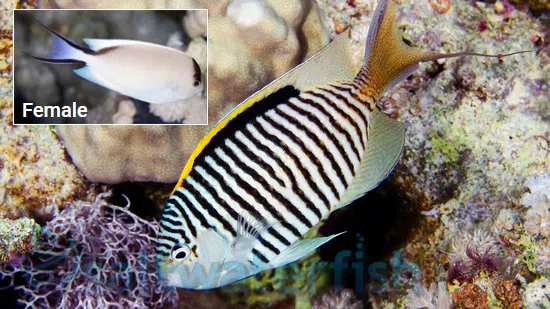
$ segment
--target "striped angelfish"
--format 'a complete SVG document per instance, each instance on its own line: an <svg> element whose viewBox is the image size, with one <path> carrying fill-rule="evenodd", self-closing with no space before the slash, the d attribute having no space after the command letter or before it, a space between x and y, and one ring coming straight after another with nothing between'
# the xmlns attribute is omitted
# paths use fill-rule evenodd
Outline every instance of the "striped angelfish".
<svg viewBox="0 0 550 309"><path fill-rule="evenodd" d="M419 51L404 44L394 22L396 9L394 0L380 0L369 29L364 64L358 69L353 63L350 51L350 38L348 30L339 36L325 49L247 99L214 126L200 142L187 163L162 215L157 250L161 278L166 285L195 289L207 289L226 285L267 269L276 268L299 259L339 235L307 239L301 237L333 211L350 203L378 185L394 167L401 154L404 142L404 125L384 115L376 107L377 98L385 91L411 74L421 62L440 58L473 54L463 53L446 55Z"/></svg>

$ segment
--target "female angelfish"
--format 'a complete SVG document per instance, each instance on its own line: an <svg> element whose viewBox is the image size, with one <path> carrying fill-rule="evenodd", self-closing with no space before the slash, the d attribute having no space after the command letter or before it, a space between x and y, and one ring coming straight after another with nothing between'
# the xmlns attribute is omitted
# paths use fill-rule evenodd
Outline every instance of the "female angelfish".
<svg viewBox="0 0 550 309"><path fill-rule="evenodd" d="M297 260L338 235L308 239L299 239L309 230L333 211L350 203L378 185L393 168L401 154L404 142L404 125L384 115L376 108L376 100L383 92L412 73L421 61L471 54L465 53L446 55L418 51L405 45L398 34L394 20L396 8L393 0L380 0L369 31L364 66L357 72L349 55L350 40L347 32L335 39L327 48L253 95L238 106L208 132L191 155L171 196L168 200L160 223L157 250L161 279L168 285L193 289L209 289L229 284L264 270L279 267Z"/></svg>
<svg viewBox="0 0 550 309"><path fill-rule="evenodd" d="M203 90L200 68L195 60L178 50L164 46L145 42L129 40L97 39L83 39L89 48L83 47L54 31L44 26L52 35L52 49L46 57L32 57L40 61L57 64L64 64L79 63L87 66L74 70L76 74L92 82L125 95L150 103L170 103L189 98L194 96Z"/></svg>

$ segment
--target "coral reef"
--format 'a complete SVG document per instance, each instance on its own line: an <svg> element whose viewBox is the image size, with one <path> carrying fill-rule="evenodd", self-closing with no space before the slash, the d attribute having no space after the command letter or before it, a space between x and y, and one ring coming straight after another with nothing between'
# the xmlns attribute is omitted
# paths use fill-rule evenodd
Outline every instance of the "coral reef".
<svg viewBox="0 0 550 309"><path fill-rule="evenodd" d="M524 296L525 307L529 309L535 309L550 308L550 279L546 278L541 278L527 285Z"/></svg>
<svg viewBox="0 0 550 309"><path fill-rule="evenodd" d="M402 211L409 220L417 220L406 236L406 241L393 245L402 250L403 258L419 266L421 272L420 281L425 287L446 279L454 264L447 251L449 240L461 235L460 231L486 230L492 232L496 238L489 241L494 244L489 251L457 250L466 264L455 265L455 269L469 273L463 286L453 288L462 304L475 295L475 287L465 288L470 284L478 286L483 279L487 281L482 290L488 305L509 303L517 307L517 302L499 297L497 291L506 286L521 267L515 260L516 256L525 264L534 265L536 256L547 256L548 243L534 241L514 244L514 239L527 239L521 233L522 217L516 210L524 190L522 182L529 175L545 173L549 168L550 156L548 145L550 125L545 117L544 106L548 106L550 61L545 45L525 34L544 36L547 28L542 21L512 7L501 8L496 4L452 1L449 11L434 9L431 4L451 4L447 1L414 2L399 1L398 25L406 42L422 49L443 52L472 51L494 53L536 49L536 53L529 53L501 59L468 57L423 64L413 75L389 91L378 104L384 112L405 123L406 139L403 157L380 191L384 194L398 192L402 201ZM361 60L363 43L359 38L365 31L372 5L369 1L321 1L333 23L334 32L339 32L351 23L353 37L357 39L357 60ZM380 286L375 282L368 282L367 287L373 309L401 305L404 297L403 287L390 284ZM391 237L401 227L393 226L384 237ZM515 286L519 296L523 289ZM533 226L542 221L533 220ZM535 262L541 266L542 258Z"/></svg>
<svg viewBox="0 0 550 309"><path fill-rule="evenodd" d="M137 181L176 182L183 167L189 155L206 131L206 126L85 126L60 126L55 129L62 139L76 166L83 172L87 179L94 182L111 183L118 183L126 181Z"/></svg>
<svg viewBox="0 0 550 309"><path fill-rule="evenodd" d="M41 2L41 8L56 9L81 9L85 8L96 9L127 9L131 8L136 9L190 9L197 8L193 0L127 0L123 2L116 0L96 0L92 1L70 0L45 0Z"/></svg>
<svg viewBox="0 0 550 309"><path fill-rule="evenodd" d="M432 309L452 309L452 299L445 282L439 282L439 283L431 285L429 289L422 285L416 284L413 289L409 290L407 297L407 304L408 308L413 309L419 309L423 308Z"/></svg>
<svg viewBox="0 0 550 309"><path fill-rule="evenodd" d="M206 35L207 27L207 18L208 12L204 10L195 10L197 11L192 11L187 14L186 15L183 20L183 24L184 28L190 37L194 38Z"/></svg>
<svg viewBox="0 0 550 309"><path fill-rule="evenodd" d="M527 253L523 256L532 256L533 262L527 264L531 271L542 274L550 275L550 182L550 173L537 176L531 176L525 181L524 186L530 190L522 196L521 205L528 207L525 217L525 224L524 226L526 235L522 240ZM526 245L530 243L529 247L524 245Z"/></svg>
<svg viewBox="0 0 550 309"><path fill-rule="evenodd" d="M74 198L80 192L84 190L84 180L73 165L66 160L64 150L53 133L46 127L13 126L12 122L13 114L12 107L13 85L12 80L13 50L12 34L13 2L8 1L0 6L0 69L0 213L7 218L15 219L24 216L42 217L44 213L44 206L54 203L59 205Z"/></svg>
<svg viewBox="0 0 550 309"><path fill-rule="evenodd" d="M4 263L17 264L24 254L25 254L32 250L37 242L40 235L40 227L33 219L23 218L15 220L6 219L0 217L0 264Z"/></svg>
<svg viewBox="0 0 550 309"><path fill-rule="evenodd" d="M345 289L339 292L334 291L321 296L321 297L312 301L312 309L362 309L365 307L361 301L358 301L355 295L350 289Z"/></svg>
<svg viewBox="0 0 550 309"><path fill-rule="evenodd" d="M104 200L109 194L99 194L93 202L79 201L55 215L54 219L48 222L42 231L44 239L35 251L35 256L27 258L19 265L5 265L0 271L0 277L11 282L11 287L21 292L24 296L19 301L26 308L161 308L169 304L176 305L178 297L175 288L168 288L158 284L156 269L154 247L156 243L157 224L142 219L129 211L129 205L122 207L110 204Z"/></svg>
<svg viewBox="0 0 550 309"><path fill-rule="evenodd" d="M58 140L56 135L46 126L12 126L12 119L13 113L11 99L4 94L0 101L0 213L9 218L17 218L23 216L44 217L44 206L52 204L61 205L65 202L73 199L84 192L85 185L84 178L67 159L64 148Z"/></svg>
<svg viewBox="0 0 550 309"><path fill-rule="evenodd" d="M550 1L546 0L530 0L524 1L514 0L510 0L511 3L519 7L520 8L526 5L533 11L537 13L542 13L550 11ZM501 2L505 3L509 1L508 0L504 0Z"/></svg>
<svg viewBox="0 0 550 309"><path fill-rule="evenodd" d="M209 103L215 110L219 109L217 105L227 102L237 103L272 80L278 77L296 65L302 60L316 52L328 44L329 36L324 23L323 18L314 2L309 0L278 1L246 0L203 2L204 7L209 9L209 38L211 39L209 65ZM216 115L210 114L212 118L217 119ZM233 87L225 87L229 82Z"/></svg>
<svg viewBox="0 0 550 309"><path fill-rule="evenodd" d="M451 241L451 249L448 255L448 261L451 265L448 274L447 282L451 283L456 280L461 281L468 281L482 272L490 273L495 272L500 275L509 275L508 271L513 272L512 279L515 274L510 268L512 262L494 238L488 232L481 230L475 230L473 233L463 232L456 236Z"/></svg>

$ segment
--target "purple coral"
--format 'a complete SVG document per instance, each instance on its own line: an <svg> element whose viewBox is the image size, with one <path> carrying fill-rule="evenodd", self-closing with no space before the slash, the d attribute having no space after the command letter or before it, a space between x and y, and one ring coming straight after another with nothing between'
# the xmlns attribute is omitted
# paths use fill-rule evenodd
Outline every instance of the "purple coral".
<svg viewBox="0 0 550 309"><path fill-rule="evenodd" d="M43 228L43 241L32 258L28 258L17 267L6 265L0 268L0 279L8 279L14 289L23 293L20 302L27 308L159 308L169 304L176 305L178 297L175 289L162 286L158 281L156 270L154 249L157 230L157 224L142 219L129 211L129 205L122 207L109 204L104 200L110 193L99 194L93 203L79 202L54 215L54 219Z"/></svg>

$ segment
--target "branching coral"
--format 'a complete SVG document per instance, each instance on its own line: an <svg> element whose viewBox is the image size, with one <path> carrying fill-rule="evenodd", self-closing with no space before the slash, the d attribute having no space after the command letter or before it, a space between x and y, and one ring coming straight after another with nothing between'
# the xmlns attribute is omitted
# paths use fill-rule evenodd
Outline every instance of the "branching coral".
<svg viewBox="0 0 550 309"><path fill-rule="evenodd" d="M451 294L448 292L447 287L445 282L440 282L436 284L432 284L429 289L422 285L416 284L413 289L409 290L407 297L408 308L413 309L419 309L423 308L432 309L451 309L452 305L452 301Z"/></svg>
<svg viewBox="0 0 550 309"><path fill-rule="evenodd" d="M313 300L312 305L312 309L362 309L365 307L361 301L358 301L356 297L352 291L348 289L345 289L340 292L333 291L333 292L323 295L319 299Z"/></svg>
<svg viewBox="0 0 550 309"><path fill-rule="evenodd" d="M157 228L156 224L142 219L129 211L129 206L121 207L106 203L104 199L109 194L100 194L92 203L80 202L70 206L56 215L43 229L44 241L36 252L35 256L24 261L19 265L12 266L6 265L0 269L0 277L8 281L13 288L22 292L21 303L27 308L159 308L168 304L176 304L178 296L175 289L162 286L157 281L154 250Z"/></svg>

